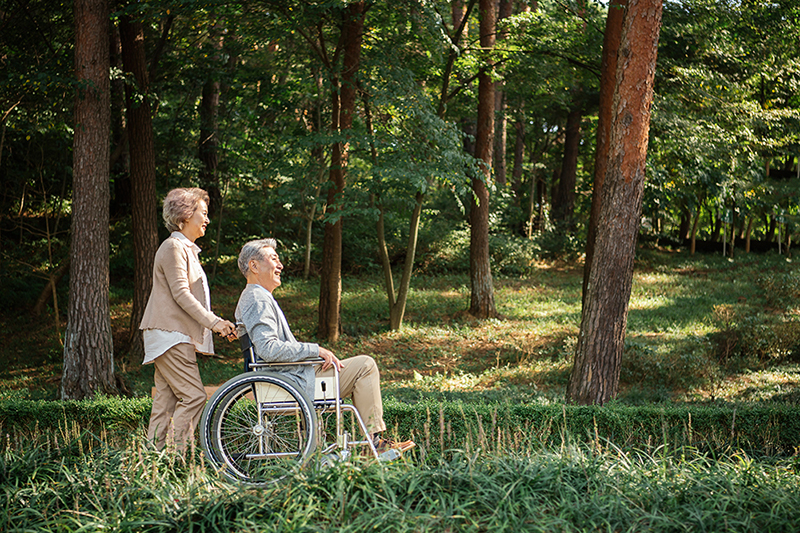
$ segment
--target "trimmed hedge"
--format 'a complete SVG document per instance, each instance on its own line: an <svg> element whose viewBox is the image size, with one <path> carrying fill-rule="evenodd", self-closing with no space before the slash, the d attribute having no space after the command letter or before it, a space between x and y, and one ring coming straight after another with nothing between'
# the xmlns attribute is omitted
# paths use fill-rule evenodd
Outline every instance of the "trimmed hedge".
<svg viewBox="0 0 800 533"><path fill-rule="evenodd" d="M140 431L142 427L146 427L153 401L149 398L99 397L92 400L77 401L15 400L0 401L0 429L4 440L22 441L53 433L68 436L87 432L109 436L114 440L127 437Z"/></svg>
<svg viewBox="0 0 800 533"><path fill-rule="evenodd" d="M633 406L614 404L603 406L539 405L509 404L481 405L456 403L425 403L413 405L387 405L385 416L388 426L399 436L412 435L425 453L435 453L455 448L473 452L479 449L489 452L516 451L581 443L589 444L598 450L616 446L624 450L638 449L651 452L662 446L666 451L689 447L714 452L742 451L759 455L793 455L800 451L800 407L777 404Z"/></svg>
<svg viewBox="0 0 800 533"><path fill-rule="evenodd" d="M459 402L427 402L404 404L390 399L385 402L384 415L390 433L399 437L415 439L422 458L457 449L472 453L524 453L532 449L549 448L573 444L589 445L598 450L616 446L624 450L639 449L650 452L662 447L667 451L691 447L716 453L741 450L757 455L793 455L800 451L800 407L781 404L627 406L623 405L589 406L522 404L471 404ZM10 400L0 402L0 428L4 442L17 442L43 435L87 432L114 440L144 434L152 403L149 398L128 399L115 397L100 397L94 400L76 401L44 401Z"/></svg>

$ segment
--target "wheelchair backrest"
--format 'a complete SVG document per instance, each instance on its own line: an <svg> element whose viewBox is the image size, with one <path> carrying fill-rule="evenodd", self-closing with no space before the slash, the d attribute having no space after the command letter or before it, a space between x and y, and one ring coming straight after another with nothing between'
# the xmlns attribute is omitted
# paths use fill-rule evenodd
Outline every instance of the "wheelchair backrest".
<svg viewBox="0 0 800 533"><path fill-rule="evenodd" d="M244 372L248 372L252 370L251 365L255 364L256 361L254 349L252 342L249 337L249 335L245 333L239 337L242 354L244 362Z"/></svg>

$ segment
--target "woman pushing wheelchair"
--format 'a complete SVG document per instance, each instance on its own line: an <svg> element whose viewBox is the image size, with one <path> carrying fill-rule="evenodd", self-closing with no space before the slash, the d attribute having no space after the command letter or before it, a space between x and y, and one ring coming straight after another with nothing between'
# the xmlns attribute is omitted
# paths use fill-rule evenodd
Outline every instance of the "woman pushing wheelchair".
<svg viewBox="0 0 800 533"><path fill-rule="evenodd" d="M163 218L170 235L160 246L155 257L153 271L153 286L140 327L143 331L145 354L143 364L153 363L155 391L147 437L159 450L164 448L172 425L176 450L182 453L191 440L207 399L196 360L196 352L214 354L212 331L231 340L235 339L235 327L233 323L218 316L211 311L208 281L198 258L201 249L194 242L204 235L208 224L208 194L200 188L179 188L169 191L163 203Z"/></svg>

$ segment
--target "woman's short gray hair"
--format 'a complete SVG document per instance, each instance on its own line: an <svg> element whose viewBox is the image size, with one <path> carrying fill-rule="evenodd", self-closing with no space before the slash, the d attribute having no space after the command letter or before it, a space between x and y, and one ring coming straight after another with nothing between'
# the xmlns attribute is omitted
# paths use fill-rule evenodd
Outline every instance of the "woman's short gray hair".
<svg viewBox="0 0 800 533"><path fill-rule="evenodd" d="M275 239L271 238L266 238L249 241L243 246L238 257L238 266L245 279L249 272L249 263L251 259L263 260L265 256L263 250L267 248L277 249L277 243Z"/></svg>
<svg viewBox="0 0 800 533"><path fill-rule="evenodd" d="M205 202L207 206L209 202L209 196L205 190L198 188L177 188L170 191L166 196L163 202L163 206L162 217L166 227L170 232L179 231L183 228L183 223L187 220L192 217L196 210L200 201Z"/></svg>

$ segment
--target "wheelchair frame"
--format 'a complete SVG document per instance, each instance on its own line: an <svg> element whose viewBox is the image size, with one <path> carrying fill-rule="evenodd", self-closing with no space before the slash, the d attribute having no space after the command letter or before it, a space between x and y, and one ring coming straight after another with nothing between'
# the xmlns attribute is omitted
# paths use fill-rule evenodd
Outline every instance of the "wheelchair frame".
<svg viewBox="0 0 800 533"><path fill-rule="evenodd" d="M337 459L347 459L355 447L366 446L374 459L380 459L365 422L354 405L344 403L340 395L338 368L334 367L333 378L316 378L315 392L319 391L322 397L311 400L292 378L280 372L269 371L285 366L322 365L322 358L286 363L268 363L257 360L252 343L247 335L240 337L245 371L220 386L207 403L200 421L200 440L207 460L230 480L252 486L262 486L278 480L286 474L287 466L301 467L308 462L315 450L319 448L321 464ZM349 412L355 420L363 436L363 440L351 440L349 433L344 429L344 414ZM333 412L335 417L335 442L326 442L326 421L324 415ZM326 396L332 380L333 397Z"/></svg>

